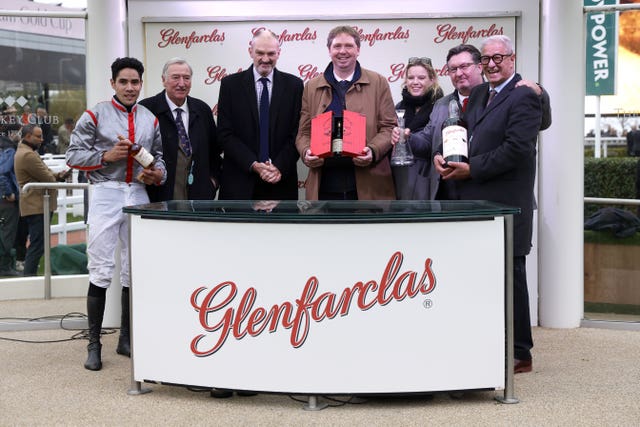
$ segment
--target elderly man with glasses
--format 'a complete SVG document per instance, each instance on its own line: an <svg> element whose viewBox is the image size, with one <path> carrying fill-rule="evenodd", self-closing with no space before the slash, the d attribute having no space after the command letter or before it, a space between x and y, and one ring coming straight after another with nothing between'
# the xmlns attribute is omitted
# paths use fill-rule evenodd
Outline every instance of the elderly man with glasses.
<svg viewBox="0 0 640 427"><path fill-rule="evenodd" d="M487 38L482 44L480 62L488 82L477 86L471 91L467 110L463 117L468 124L469 162L445 162L441 155L434 156L434 165L443 180L454 183L457 200L486 200L519 208L521 213L514 215L513 239L514 325L514 373L532 371L532 359L531 350L533 343L531 331L525 259L531 248L534 202L534 185L536 170L536 146L538 134L543 121L543 112L540 97L529 88L516 86L522 77L515 72L515 52L513 44L508 37L500 35Z"/></svg>

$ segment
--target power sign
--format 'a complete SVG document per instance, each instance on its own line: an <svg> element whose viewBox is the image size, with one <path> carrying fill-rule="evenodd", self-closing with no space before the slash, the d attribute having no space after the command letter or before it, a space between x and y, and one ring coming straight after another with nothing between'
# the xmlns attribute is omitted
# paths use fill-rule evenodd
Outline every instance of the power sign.
<svg viewBox="0 0 640 427"><path fill-rule="evenodd" d="M615 95L615 72L617 45L617 12L592 12L587 14L586 37L586 95ZM618 0L584 0L584 6L596 6L615 5Z"/></svg>

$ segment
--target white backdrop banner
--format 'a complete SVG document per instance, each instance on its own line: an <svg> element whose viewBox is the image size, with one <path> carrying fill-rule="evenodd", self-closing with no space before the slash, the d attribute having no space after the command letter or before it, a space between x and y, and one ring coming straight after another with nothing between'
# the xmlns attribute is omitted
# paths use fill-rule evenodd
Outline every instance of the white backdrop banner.
<svg viewBox="0 0 640 427"><path fill-rule="evenodd" d="M478 47L482 40L491 35L504 34L516 41L516 16L494 16L489 17L465 17L370 19L344 21L303 19L296 20L244 21L199 21L159 22L164 18L154 18L154 22L145 22L145 96L150 96L162 90L161 71L165 62L172 57L182 57L189 61L195 71L191 95L206 101L216 113L220 80L225 76L248 68L252 62L248 52L249 42L253 34L260 29L267 28L275 32L279 37L282 51L277 66L279 70L296 75L306 82L323 72L330 60L326 44L328 32L337 25L352 25L361 33L362 43L359 61L363 67L376 71L386 77L390 85L395 102L399 102L401 98L401 87L408 57L429 57L439 75L439 82L446 94L453 89L448 76L443 70L448 50L461 43L469 43Z"/></svg>

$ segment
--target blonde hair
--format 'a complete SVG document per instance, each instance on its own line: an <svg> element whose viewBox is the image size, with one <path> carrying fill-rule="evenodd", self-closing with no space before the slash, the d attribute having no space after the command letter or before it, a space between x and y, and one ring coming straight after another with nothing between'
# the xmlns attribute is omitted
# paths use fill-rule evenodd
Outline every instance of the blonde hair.
<svg viewBox="0 0 640 427"><path fill-rule="evenodd" d="M440 88L437 74L432 66L423 62L416 62L407 66L405 70L405 78L401 88L406 88L409 69L418 66L423 67L427 72L428 76L432 81L432 85L425 91L425 95L430 92L434 94L438 92Z"/></svg>

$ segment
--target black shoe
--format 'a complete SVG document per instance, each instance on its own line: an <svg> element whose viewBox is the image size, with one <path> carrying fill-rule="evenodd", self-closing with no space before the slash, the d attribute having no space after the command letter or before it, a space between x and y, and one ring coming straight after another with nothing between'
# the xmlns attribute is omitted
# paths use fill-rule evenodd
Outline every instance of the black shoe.
<svg viewBox="0 0 640 427"><path fill-rule="evenodd" d="M127 357L131 357L130 354L130 345L129 336L126 336L122 334L119 337L116 353Z"/></svg>
<svg viewBox="0 0 640 427"><path fill-rule="evenodd" d="M121 301L121 328L116 353L127 357L131 357L130 340L130 317L129 288L123 286L122 290Z"/></svg>
<svg viewBox="0 0 640 427"><path fill-rule="evenodd" d="M87 348L88 350L88 356L86 361L84 365L85 369L95 371L100 371L102 367L101 356L101 344L98 342L94 342L89 344Z"/></svg>
<svg viewBox="0 0 640 427"><path fill-rule="evenodd" d="M255 396L259 393L256 392L246 391L236 391L236 394L239 396L244 397L248 397Z"/></svg>
<svg viewBox="0 0 640 427"><path fill-rule="evenodd" d="M216 398L228 398L232 397L233 393L233 391L228 389L221 389L215 388L210 391L210 396Z"/></svg>

